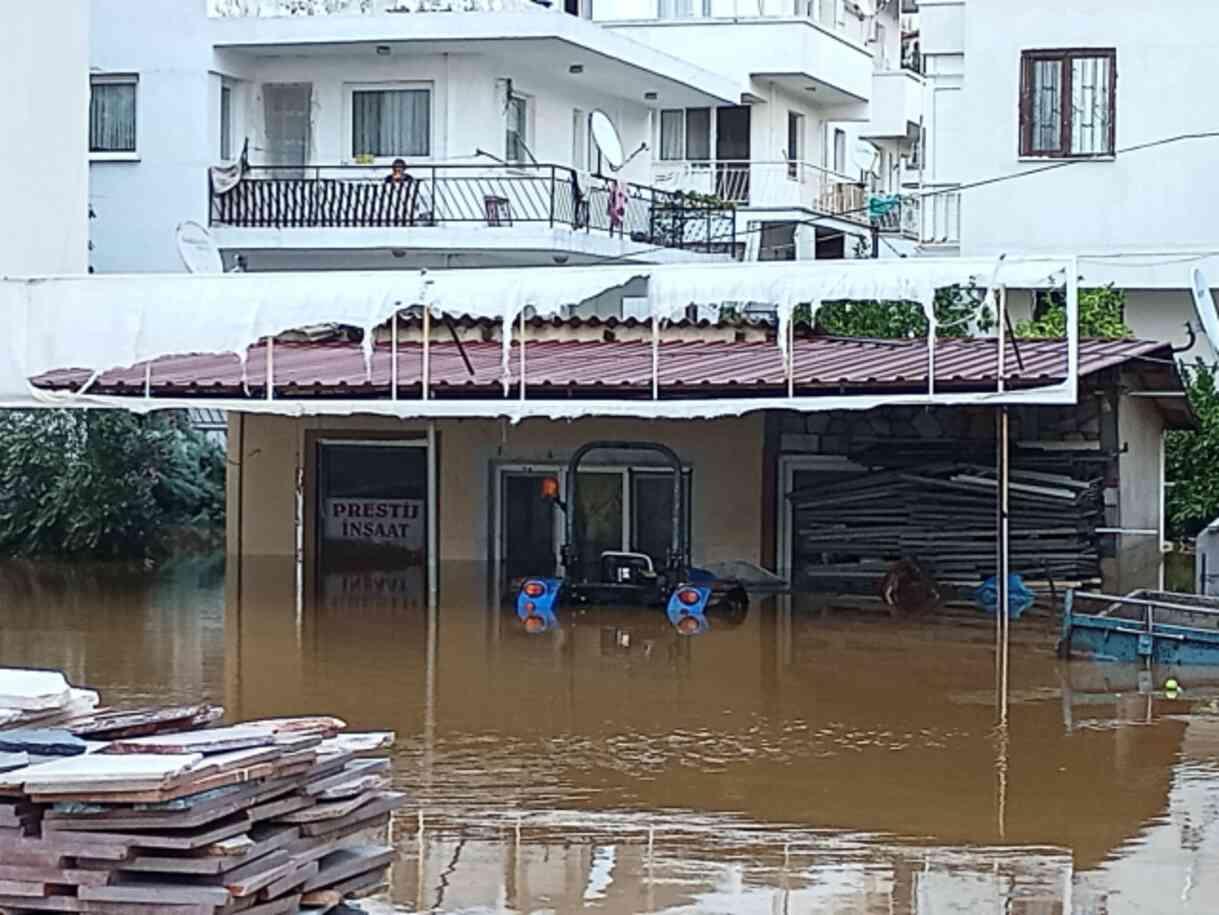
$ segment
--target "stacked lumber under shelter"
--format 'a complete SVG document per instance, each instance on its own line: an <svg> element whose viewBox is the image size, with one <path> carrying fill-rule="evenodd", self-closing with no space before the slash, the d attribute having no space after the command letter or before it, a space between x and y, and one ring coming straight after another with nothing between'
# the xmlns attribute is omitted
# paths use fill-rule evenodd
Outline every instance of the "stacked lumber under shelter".
<svg viewBox="0 0 1219 915"><path fill-rule="evenodd" d="M202 727L219 719L220 710L209 706L98 712L96 694L71 688L59 673L0 670L0 791L0 913L65 912L189 915L324 912L384 887L394 851L384 842L392 812L404 803L404 795L389 791L389 759L375 755L392 744L392 733L352 734L339 719L325 717L271 720L224 727Z"/></svg>
<svg viewBox="0 0 1219 915"><path fill-rule="evenodd" d="M874 471L791 494L798 555L805 563L796 570L815 578L869 570L880 576L893 560L912 559L938 580L976 584L996 573L998 484L993 467L949 462L939 462ZM1009 476L1010 570L1031 580L1064 583L1086 582L1100 577L1100 540L1096 529L1104 524L1102 479L1077 479L1069 474L1013 467Z"/></svg>

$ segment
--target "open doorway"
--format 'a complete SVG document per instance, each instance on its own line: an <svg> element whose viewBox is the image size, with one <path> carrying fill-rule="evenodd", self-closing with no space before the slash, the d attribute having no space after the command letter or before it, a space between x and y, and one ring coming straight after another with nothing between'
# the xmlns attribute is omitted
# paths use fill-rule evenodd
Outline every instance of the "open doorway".
<svg viewBox="0 0 1219 915"><path fill-rule="evenodd" d="M720 198L738 203L747 203L749 199L751 144L751 109L746 106L721 106L716 109L716 136L715 151L717 163L716 178L716 193Z"/></svg>

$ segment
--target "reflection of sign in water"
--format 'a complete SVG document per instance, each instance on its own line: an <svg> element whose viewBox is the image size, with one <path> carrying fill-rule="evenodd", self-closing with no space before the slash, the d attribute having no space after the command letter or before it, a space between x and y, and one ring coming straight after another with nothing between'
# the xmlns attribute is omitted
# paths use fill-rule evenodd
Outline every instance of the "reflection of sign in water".
<svg viewBox="0 0 1219 915"><path fill-rule="evenodd" d="M400 609L424 606L426 576L424 568L416 566L400 571L389 572L337 573L325 574L323 581L323 605L329 609Z"/></svg>
<svg viewBox="0 0 1219 915"><path fill-rule="evenodd" d="M324 535L326 540L353 541L400 546L409 550L422 550L424 543L424 503L420 500L332 498L324 500Z"/></svg>

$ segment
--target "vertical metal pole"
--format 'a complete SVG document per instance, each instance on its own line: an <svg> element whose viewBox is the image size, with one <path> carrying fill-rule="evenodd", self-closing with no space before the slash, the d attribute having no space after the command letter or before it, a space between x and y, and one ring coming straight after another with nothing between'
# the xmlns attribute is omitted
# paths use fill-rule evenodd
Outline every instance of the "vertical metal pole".
<svg viewBox="0 0 1219 915"><path fill-rule="evenodd" d="M519 397L521 402L525 401L526 395L526 309L522 308L520 315L520 341L519 356L520 378L520 386Z"/></svg>
<svg viewBox="0 0 1219 915"><path fill-rule="evenodd" d="M391 364L390 368L391 400L397 402L399 391L399 376L398 353L399 334L398 319L398 312L395 308L391 321Z"/></svg>
<svg viewBox="0 0 1219 915"><path fill-rule="evenodd" d="M438 473L436 449L437 444L436 425L435 420L429 420L427 428L427 550L428 600L429 608L435 609L439 588L438 570L439 566L438 547Z"/></svg>
<svg viewBox="0 0 1219 915"><path fill-rule="evenodd" d="M304 470L298 453L298 462L295 471L294 528L295 537L294 550L296 619L297 630L299 643L303 620L304 590L303 550L304 546Z"/></svg>
<svg viewBox="0 0 1219 915"><path fill-rule="evenodd" d="M551 164L550 171L549 208L549 224L552 229L555 221L556 191L556 168Z"/></svg>
<svg viewBox="0 0 1219 915"><path fill-rule="evenodd" d="M659 400L659 381L658 377L659 361L659 345L660 341L659 326L659 318L656 314L652 314L652 364L651 368L652 386L652 400Z"/></svg>
<svg viewBox="0 0 1219 915"><path fill-rule="evenodd" d="M1000 671L1000 723L1006 728L1008 713L1009 633L1010 628L1008 579L1010 572L1009 511L1009 412L1007 406L1000 407L998 450L999 537L998 614L1001 634Z"/></svg>
<svg viewBox="0 0 1219 915"><path fill-rule="evenodd" d="M786 367L787 373L788 398L794 398L794 361L795 357L794 348L794 329L795 321L793 312L788 318L786 334L787 363Z"/></svg>
<svg viewBox="0 0 1219 915"><path fill-rule="evenodd" d="M430 314L430 307L425 305L423 309L422 330L423 335L422 352L422 399L426 401L430 395L430 333L431 329Z"/></svg>
<svg viewBox="0 0 1219 915"><path fill-rule="evenodd" d="M144 393L145 399L151 399L151 360L145 364Z"/></svg>
<svg viewBox="0 0 1219 915"><path fill-rule="evenodd" d="M273 359L274 355L273 348L273 338L268 335L266 345L266 400L270 401L274 399L273 383Z"/></svg>

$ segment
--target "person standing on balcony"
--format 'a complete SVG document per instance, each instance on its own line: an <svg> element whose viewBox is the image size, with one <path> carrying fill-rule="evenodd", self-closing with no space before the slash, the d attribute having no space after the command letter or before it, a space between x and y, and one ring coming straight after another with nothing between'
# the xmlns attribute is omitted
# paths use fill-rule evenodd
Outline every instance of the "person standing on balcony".
<svg viewBox="0 0 1219 915"><path fill-rule="evenodd" d="M401 158L396 158L391 165L391 172L385 179L385 184L405 184L409 185L413 179L406 171L407 165L406 161Z"/></svg>

